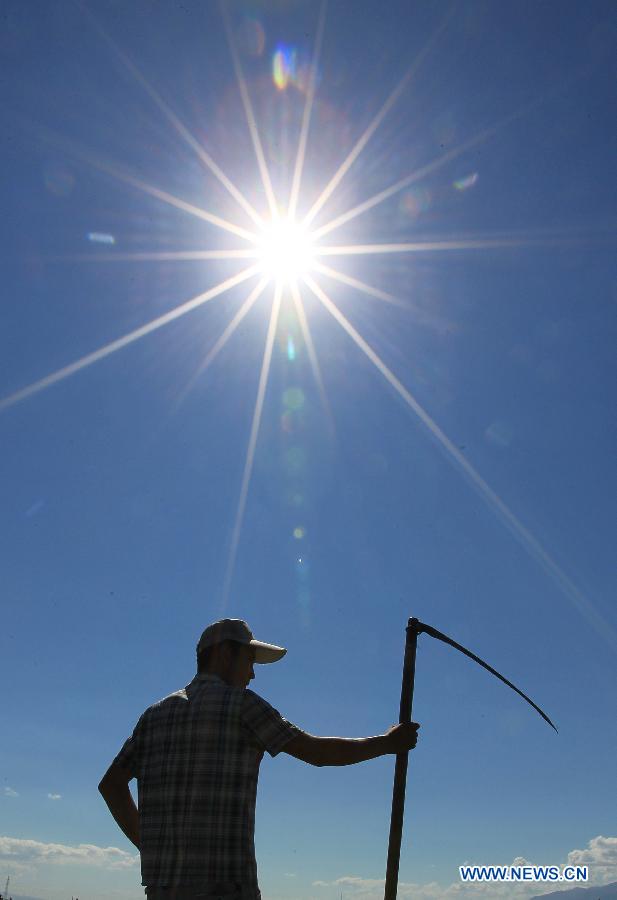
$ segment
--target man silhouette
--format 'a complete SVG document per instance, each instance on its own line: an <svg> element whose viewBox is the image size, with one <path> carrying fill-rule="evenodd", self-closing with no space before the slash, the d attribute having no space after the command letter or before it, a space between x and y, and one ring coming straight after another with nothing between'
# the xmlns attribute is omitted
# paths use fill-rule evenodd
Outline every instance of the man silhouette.
<svg viewBox="0 0 617 900"><path fill-rule="evenodd" d="M142 883L150 900L260 900L254 845L254 819L259 766L265 750L273 757L282 751L314 766L355 764L379 756L407 751L416 746L418 724L393 725L384 735L355 739L313 736L295 726L247 686L254 677L254 663L273 663L286 654L285 648L255 640L246 622L238 619L223 619L206 628L197 645L197 675L187 686L146 709L98 786L118 826L140 851ZM134 778L138 779L138 808L134 802L127 784Z"/></svg>

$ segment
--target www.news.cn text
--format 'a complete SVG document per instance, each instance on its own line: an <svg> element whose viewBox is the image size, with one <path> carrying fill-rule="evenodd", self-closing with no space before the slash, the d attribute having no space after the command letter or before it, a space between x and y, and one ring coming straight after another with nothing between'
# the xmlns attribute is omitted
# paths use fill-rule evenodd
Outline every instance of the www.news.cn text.
<svg viewBox="0 0 617 900"><path fill-rule="evenodd" d="M459 867L461 881L466 882L582 882L588 881L588 866L563 866L519 865L503 866L465 865Z"/></svg>

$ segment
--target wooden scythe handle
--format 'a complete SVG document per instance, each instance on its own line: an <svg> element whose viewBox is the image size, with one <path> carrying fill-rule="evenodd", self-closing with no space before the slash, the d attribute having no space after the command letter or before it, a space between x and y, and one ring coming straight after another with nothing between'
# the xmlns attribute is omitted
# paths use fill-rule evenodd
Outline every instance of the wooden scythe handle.
<svg viewBox="0 0 617 900"><path fill-rule="evenodd" d="M396 900L397 893L400 850L402 835L408 756L408 751L396 756L387 862L384 900ZM416 651L419 621L415 618L410 618L406 630L406 639L400 705L399 723L410 723L411 718L414 684Z"/></svg>

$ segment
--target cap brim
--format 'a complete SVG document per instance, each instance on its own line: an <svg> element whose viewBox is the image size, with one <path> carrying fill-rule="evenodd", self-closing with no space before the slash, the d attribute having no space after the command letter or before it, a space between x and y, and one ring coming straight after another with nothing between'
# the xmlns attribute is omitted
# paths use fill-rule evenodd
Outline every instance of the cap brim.
<svg viewBox="0 0 617 900"><path fill-rule="evenodd" d="M280 660L288 651L284 648L274 645L255 640L250 640L250 646L255 650L255 663L262 664L272 663Z"/></svg>

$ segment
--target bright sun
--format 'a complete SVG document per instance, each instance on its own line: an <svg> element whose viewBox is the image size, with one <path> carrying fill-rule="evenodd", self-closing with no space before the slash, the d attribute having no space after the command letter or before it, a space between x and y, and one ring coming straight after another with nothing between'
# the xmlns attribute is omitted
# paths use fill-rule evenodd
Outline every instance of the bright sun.
<svg viewBox="0 0 617 900"><path fill-rule="evenodd" d="M283 217L277 220L267 223L262 232L258 245L258 254L259 264L263 274L282 283L293 283L309 273L313 263L313 246L310 233L299 223L288 217Z"/></svg>
<svg viewBox="0 0 617 900"><path fill-rule="evenodd" d="M395 195L484 140L496 129L485 130L418 169L414 169L349 209L314 227L314 222L375 133L415 72L418 60L414 60L300 222L296 217L297 208L308 206L306 195L300 193L317 77L325 3L322 3L314 56L307 85L304 111L289 195L288 206L278 205L245 78L234 41L225 3L221 5L240 93L271 218L265 221L132 62L120 54L133 77L142 85L166 118L254 223L254 231L207 211L92 155L83 154L84 160L119 181L242 240L242 247L172 252L112 252L106 259L129 262L238 259L249 263L245 268L154 318L0 400L1 411L73 375L260 274L258 282L207 353L189 383L189 388L218 354L266 288L268 280L275 283L257 393L223 591L226 605L248 493L284 288L289 287L303 341L325 410L331 415L303 301L303 292L314 296L400 396L502 520L580 608L592 607L586 598L429 415L327 293L320 276L334 280L382 302L410 308L408 304L381 289L325 264L323 260L385 254L414 254L420 251L458 251L519 244L516 238L401 241L395 243L323 244L322 239ZM96 254L98 263L107 257ZM82 259L90 261L94 258L87 254Z"/></svg>

